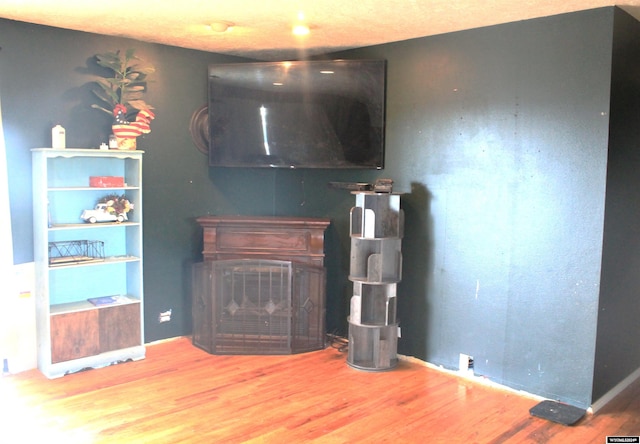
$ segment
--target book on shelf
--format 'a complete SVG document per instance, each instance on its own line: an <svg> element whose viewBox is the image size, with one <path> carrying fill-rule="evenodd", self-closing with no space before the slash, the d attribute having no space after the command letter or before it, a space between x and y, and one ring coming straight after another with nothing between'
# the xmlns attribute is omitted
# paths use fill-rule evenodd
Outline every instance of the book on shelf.
<svg viewBox="0 0 640 444"><path fill-rule="evenodd" d="M113 296L106 296L90 298L87 299L89 302L96 306L112 305L121 304L127 303L133 301L126 296L120 295L115 295Z"/></svg>

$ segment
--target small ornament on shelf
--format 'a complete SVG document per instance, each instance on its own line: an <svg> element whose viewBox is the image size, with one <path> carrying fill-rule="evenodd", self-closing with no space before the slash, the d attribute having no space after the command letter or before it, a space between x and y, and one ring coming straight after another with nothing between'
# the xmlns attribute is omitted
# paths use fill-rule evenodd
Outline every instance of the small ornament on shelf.
<svg viewBox="0 0 640 444"><path fill-rule="evenodd" d="M116 188L117 187L121 187L125 186L124 177L122 176L89 176L89 183L90 187L96 187L105 188L112 187Z"/></svg>
<svg viewBox="0 0 640 444"><path fill-rule="evenodd" d="M128 199L125 195L120 196L114 195L108 195L100 200L99 203L105 203L107 206L107 211L114 213L127 213L132 210L133 210L134 206Z"/></svg>
<svg viewBox="0 0 640 444"><path fill-rule="evenodd" d="M128 213L134 209L134 205L128 199L125 195L120 196L114 195L109 195L99 200L94 209L90 210L84 210L80 217L85 221L90 223L103 222L123 222L128 220Z"/></svg>
<svg viewBox="0 0 640 444"><path fill-rule="evenodd" d="M141 135L150 133L150 123L155 117L154 113L149 110L140 110L136 116L136 120L133 122L126 121L126 107L123 105L116 105L114 111L115 123L111 126L117 141L117 149L123 149L136 150L136 138Z"/></svg>
<svg viewBox="0 0 640 444"><path fill-rule="evenodd" d="M66 148L66 131L62 126L58 124L52 128L52 148L57 149L62 149Z"/></svg>
<svg viewBox="0 0 640 444"><path fill-rule="evenodd" d="M109 141L108 148L111 149L118 149L118 144L116 136L114 134L110 134L112 135L109 135Z"/></svg>
<svg viewBox="0 0 640 444"><path fill-rule="evenodd" d="M49 257L49 266L57 266L82 263L96 261L104 261L104 242L93 240L72 240L70 241L53 241L48 243Z"/></svg>

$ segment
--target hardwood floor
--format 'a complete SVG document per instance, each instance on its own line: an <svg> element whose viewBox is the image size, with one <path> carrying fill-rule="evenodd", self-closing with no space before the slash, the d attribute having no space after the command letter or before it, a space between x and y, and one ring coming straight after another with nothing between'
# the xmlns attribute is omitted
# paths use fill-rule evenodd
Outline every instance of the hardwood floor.
<svg viewBox="0 0 640 444"><path fill-rule="evenodd" d="M636 383L595 415L588 415L575 426L565 426L528 415L530 410L539 400L484 385L413 362L403 360L393 371L374 373L355 370L346 364L346 354L332 348L316 352L286 356L214 356L192 346L187 337L147 346L147 359L79 373L49 381L36 370L0 378L0 442L5 443L242 443L355 443L360 442L383 443L605 443L607 435L640 435L640 382Z"/></svg>

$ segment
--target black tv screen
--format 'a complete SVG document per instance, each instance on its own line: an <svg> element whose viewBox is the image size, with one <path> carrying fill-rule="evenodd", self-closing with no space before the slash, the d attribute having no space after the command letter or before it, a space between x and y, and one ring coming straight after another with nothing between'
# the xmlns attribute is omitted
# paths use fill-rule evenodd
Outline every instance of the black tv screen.
<svg viewBox="0 0 640 444"><path fill-rule="evenodd" d="M220 64L210 65L208 72L209 94L208 108L209 118L209 165L216 167L345 168L383 169L384 165L384 145L386 60L331 60L327 61L302 61Z"/></svg>

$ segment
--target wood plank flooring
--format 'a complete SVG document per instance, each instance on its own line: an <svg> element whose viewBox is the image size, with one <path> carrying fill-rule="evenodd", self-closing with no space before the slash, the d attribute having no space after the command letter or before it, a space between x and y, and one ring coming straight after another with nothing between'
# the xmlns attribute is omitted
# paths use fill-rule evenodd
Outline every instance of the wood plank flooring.
<svg viewBox="0 0 640 444"><path fill-rule="evenodd" d="M575 426L565 426L530 416L529 411L539 400L484 385L413 362L403 360L393 371L373 373L354 370L346 364L346 354L332 348L321 351L289 356L214 356L192 346L186 337L147 346L147 359L79 373L49 381L36 370L0 378L0 443L7 443L213 443L484 443L605 443L608 435L640 435L640 385L638 381L595 415L588 415Z"/></svg>

